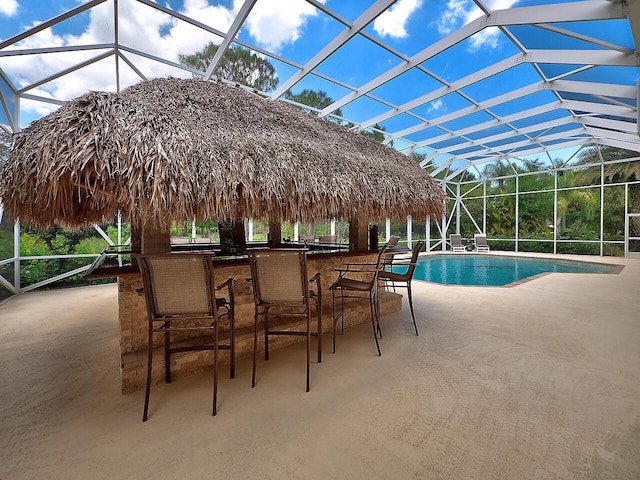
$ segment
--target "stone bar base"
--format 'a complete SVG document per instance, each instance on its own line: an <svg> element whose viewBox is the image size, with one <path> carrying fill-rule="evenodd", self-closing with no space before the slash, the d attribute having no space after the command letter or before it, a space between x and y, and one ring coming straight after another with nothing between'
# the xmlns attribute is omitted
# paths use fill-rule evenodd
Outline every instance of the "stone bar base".
<svg viewBox="0 0 640 480"><path fill-rule="evenodd" d="M143 388L146 382L148 325L145 299L142 290L142 281L140 275L131 273L118 276L118 283L122 393L127 394ZM220 284L230 277L234 278L236 338L236 360L251 356L253 351L254 300L251 285L247 280L250 276L248 262L226 263L215 261L216 284ZM321 272L322 304L322 330L326 333L331 331L331 294L329 287L337 277L336 268L342 268L344 263L374 263L378 254L372 253L363 254L353 253L348 255L310 255L308 261L308 273L310 277L317 272ZM173 354L171 369L173 379L204 370L212 366L214 353L210 351L182 352ZM368 298L345 300L345 327L370 321ZM157 334L154 343L153 383L164 382L164 355L162 334ZM385 315L402 309L402 295L385 291L381 298L381 314ZM294 336L275 336L270 339L270 350L288 346L295 342L304 341L304 337ZM219 351L220 364L229 364L229 351ZM259 325L258 340L258 352L264 352L264 338ZM220 330L221 343L226 342L229 335L223 321ZM323 353L331 352L330 339L324 338ZM181 340L191 344L205 339L192 338ZM220 375L228 375L228 371L223 365L220 369ZM375 354L375 340L371 337L372 350ZM314 311L312 331L316 328Z"/></svg>

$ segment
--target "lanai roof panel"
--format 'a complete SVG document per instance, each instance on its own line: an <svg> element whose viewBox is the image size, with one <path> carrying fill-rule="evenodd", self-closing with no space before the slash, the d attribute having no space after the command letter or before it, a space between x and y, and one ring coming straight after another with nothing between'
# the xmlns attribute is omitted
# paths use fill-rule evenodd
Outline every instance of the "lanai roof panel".
<svg viewBox="0 0 640 480"><path fill-rule="evenodd" d="M318 92L320 91L326 93L331 98L335 98L351 92L351 90L336 83L314 75L307 75L299 82L291 88L291 92L295 95L298 94L304 90L309 90Z"/></svg>
<svg viewBox="0 0 640 480"><path fill-rule="evenodd" d="M443 123L441 126L450 131L460 133L465 132L464 135L467 136L465 131L472 126L485 123L494 119L495 118L484 111L481 111L460 117L448 122Z"/></svg>
<svg viewBox="0 0 640 480"><path fill-rule="evenodd" d="M491 106L490 110L495 114L499 116L506 116L518 113L525 113L534 107L556 101L558 99L549 91L536 91L535 93L514 99L510 101Z"/></svg>
<svg viewBox="0 0 640 480"><path fill-rule="evenodd" d="M363 96L354 101L349 103L342 108L343 116L352 120L357 123L360 123L369 118L372 113L379 114L387 110L388 106L366 96Z"/></svg>
<svg viewBox="0 0 640 480"><path fill-rule="evenodd" d="M552 109L536 115L524 117L510 122L511 125L516 128L525 128L540 125L540 128L544 128L544 125L555 120L566 119L570 119L571 115L564 109Z"/></svg>
<svg viewBox="0 0 640 480"><path fill-rule="evenodd" d="M415 114L428 120L432 120L462 109L469 107L473 105L470 101L464 98L456 92L454 92L435 99L425 104L419 106L411 110Z"/></svg>
<svg viewBox="0 0 640 480"><path fill-rule="evenodd" d="M569 77L571 80L601 83L612 83L622 85L635 86L640 79L640 71L637 67L625 66L597 66L581 72L577 72Z"/></svg>
<svg viewBox="0 0 640 480"><path fill-rule="evenodd" d="M524 87L535 84L540 81L540 78L530 64L519 64L509 69L488 77L461 89L461 91L477 102L481 102L512 92Z"/></svg>
<svg viewBox="0 0 640 480"><path fill-rule="evenodd" d="M346 29L344 24L328 15L310 3L306 3L294 13L286 11L291 10L287 2L270 2L262 0L258 0L238 33L238 38L244 42L263 48L272 53L279 55L301 65L306 63L330 41ZM288 23L275 30L268 25L276 19L281 17L288 19ZM301 25L296 25L296 21L301 21Z"/></svg>
<svg viewBox="0 0 640 480"><path fill-rule="evenodd" d="M390 132L401 130L408 128L413 127L421 123L421 120L411 115L407 114L400 114L392 117L388 120L378 123L383 127Z"/></svg>
<svg viewBox="0 0 640 480"><path fill-rule="evenodd" d="M495 43L478 43L477 37L472 37L460 42L424 61L421 65L428 70L435 73L446 82L454 82L477 72L517 53L517 49L502 36L498 35Z"/></svg>
<svg viewBox="0 0 640 480"><path fill-rule="evenodd" d="M391 67L401 63L399 59L374 43L361 36L355 36L343 45L329 57L316 67L317 71L350 85L358 86L364 84L373 77L380 75Z"/></svg>
<svg viewBox="0 0 640 480"><path fill-rule="evenodd" d="M430 140L441 135L449 133L439 127L435 126L433 127L429 127L410 134L403 137L415 143L422 142L426 142L428 147L430 144Z"/></svg>
<svg viewBox="0 0 640 480"><path fill-rule="evenodd" d="M397 106L401 105L436 89L443 85L423 71L413 68L394 78L374 89L371 93L375 96L385 100Z"/></svg>
<svg viewBox="0 0 640 480"><path fill-rule="evenodd" d="M512 132L512 129L507 126L502 124L483 129L465 133L465 136L473 140L476 140L496 135Z"/></svg>

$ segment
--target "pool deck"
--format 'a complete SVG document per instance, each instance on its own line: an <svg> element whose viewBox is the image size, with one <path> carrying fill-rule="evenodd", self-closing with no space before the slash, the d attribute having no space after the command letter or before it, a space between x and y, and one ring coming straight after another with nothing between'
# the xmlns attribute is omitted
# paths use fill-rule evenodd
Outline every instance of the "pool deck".
<svg viewBox="0 0 640 480"><path fill-rule="evenodd" d="M29 292L0 306L0 476L1 480L155 478L316 479L638 479L640 474L640 260L562 255L557 257L625 265L618 274L547 274L512 288L451 286L415 281L414 296L420 337L415 336L406 304L401 312L383 317L382 357L377 358L369 324L352 327L339 339L335 356L326 346L322 365L311 364L311 392L304 392L304 345L298 344L273 352L269 362L259 361L257 387L250 389L250 358L239 361L237 379L228 380L222 367L217 417L210 417L211 373L196 374L152 389L149 422L141 423L144 392L120 395L116 285Z"/></svg>

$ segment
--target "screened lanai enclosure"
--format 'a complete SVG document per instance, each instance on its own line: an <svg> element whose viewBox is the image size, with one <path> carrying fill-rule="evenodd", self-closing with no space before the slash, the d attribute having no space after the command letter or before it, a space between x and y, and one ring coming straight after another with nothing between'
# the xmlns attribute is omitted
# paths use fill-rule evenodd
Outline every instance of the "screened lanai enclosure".
<svg viewBox="0 0 640 480"><path fill-rule="evenodd" d="M449 200L442 218L392 218L375 223L381 242L396 234L404 245L425 239L430 250L447 250L450 233L471 239L476 232L486 234L491 250L631 256L640 254L640 142L638 129L640 1L581 0L575 1L533 0L288 0L162 0L72 0L32 2L18 0L0 5L0 155L3 165L10 161L13 135L69 101L92 91L119 92L134 84L161 77L198 78L226 84L264 97L264 102L286 102L310 114L372 138L410 157L437 180ZM36 228L6 214L0 204L0 299L81 276L104 248L130 243L129 219L116 213L112 222L73 232L58 226ZM197 220L186 218L172 224L172 243L220 242L220 219ZM283 236L297 240L306 235L329 236L348 243L348 218L327 218L319 222L283 224ZM270 235L267 218L243 218L246 241L265 240ZM221 122L206 128L225 128Z"/></svg>

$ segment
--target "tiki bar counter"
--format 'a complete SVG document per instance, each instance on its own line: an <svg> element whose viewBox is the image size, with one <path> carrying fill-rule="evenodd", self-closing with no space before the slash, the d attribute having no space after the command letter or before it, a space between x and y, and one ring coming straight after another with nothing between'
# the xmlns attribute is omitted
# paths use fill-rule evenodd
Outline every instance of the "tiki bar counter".
<svg viewBox="0 0 640 480"><path fill-rule="evenodd" d="M134 266L112 267L98 261L87 276L91 278L117 277L118 287L118 312L120 336L120 364L122 393L127 394L144 388L147 374L148 318L142 279L139 269ZM171 246L171 252L202 251L212 254L216 284L221 284L229 278L233 279L235 322L235 360L250 358L253 350L254 298L250 280L251 274L247 255L221 255L219 245L205 245L189 244ZM279 245L285 248L295 248L308 247L308 272L310 276L320 272L322 295L322 329L325 334L330 332L332 311L330 287L337 277L337 269L341 269L347 263L375 263L379 252L370 250L349 251L347 245L307 245L303 242L284 242ZM212 351L187 351L171 355L171 371L173 379L209 368L212 364ZM370 321L369 299L365 296L360 299L351 299L345 303L344 327ZM161 383L165 379L162 333L156 333L153 367L153 383ZM402 309L402 294L384 290L380 298L380 312L382 316ZM298 336L279 336L269 341L270 350L280 348L305 339ZM157 234L151 242L157 249L159 245L167 246L168 236ZM229 333L226 324L221 324L221 343L228 342ZM219 363L229 364L229 352L221 349ZM185 345L201 341L195 336L179 341ZM262 353L264 346L264 337L258 334L258 351ZM248 244L247 250L265 248L267 244ZM322 352L328 355L331 351L330 342L326 342ZM371 341L371 355L376 356L375 344ZM151 248L147 241L147 251ZM314 321L312 328L317 329Z"/></svg>
<svg viewBox="0 0 640 480"><path fill-rule="evenodd" d="M120 334L120 348L122 392L129 393L144 387L146 378L148 335L148 320L140 273L123 273L118 276L118 303ZM234 278L236 358L250 357L253 350L254 301L251 286L248 260L218 260L214 258L216 282L221 283L230 278ZM342 268L345 262L358 263L374 263L378 253L355 253L339 254L320 253L309 255L308 266L310 273L320 272L323 295L322 298L323 332L331 332L331 298L329 287L337 276L335 269ZM172 374L175 378L207 368L212 364L210 351L185 352L172 355ZM366 297L361 300L352 300L346 304L345 327L359 323L370 321L368 301ZM381 298L381 315L399 311L402 305L402 295L386 291ZM158 384L164 380L162 341L160 337L155 344L159 346L154 356L153 381ZM278 348L304 339L296 336L279 336L270 341L270 349ZM221 351L221 363L228 363L228 351ZM258 335L258 351L263 351L263 336ZM375 356L375 346L371 341L371 354ZM228 332L221 331L221 337L228 337ZM325 348L325 353L330 352L330 348Z"/></svg>

